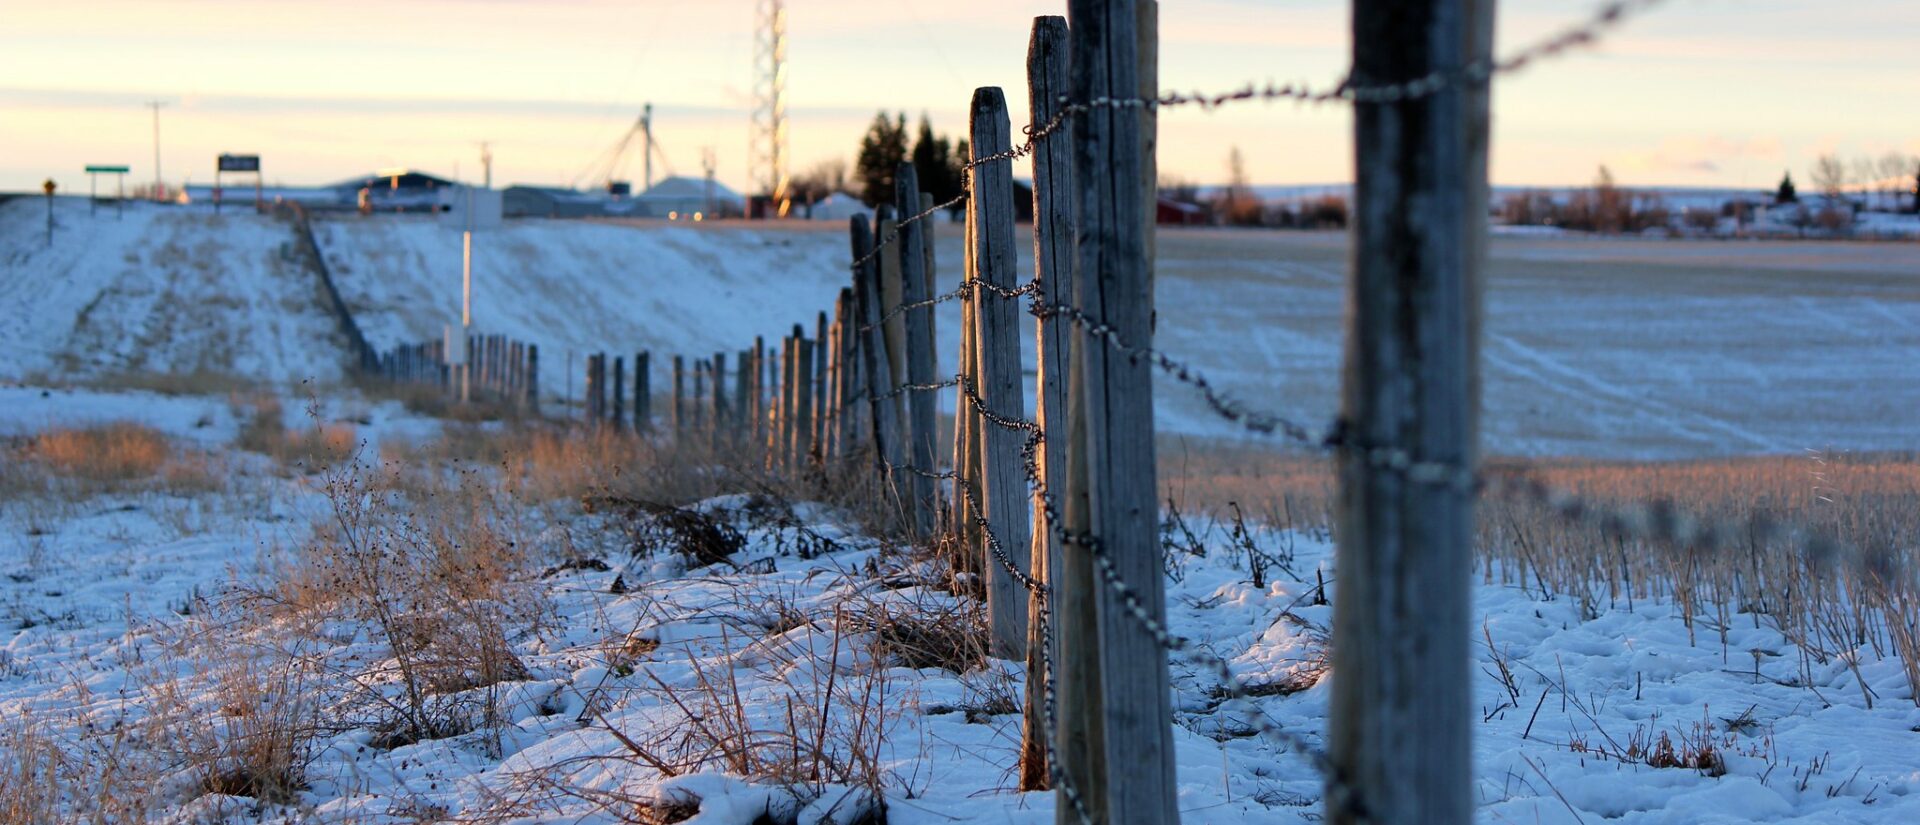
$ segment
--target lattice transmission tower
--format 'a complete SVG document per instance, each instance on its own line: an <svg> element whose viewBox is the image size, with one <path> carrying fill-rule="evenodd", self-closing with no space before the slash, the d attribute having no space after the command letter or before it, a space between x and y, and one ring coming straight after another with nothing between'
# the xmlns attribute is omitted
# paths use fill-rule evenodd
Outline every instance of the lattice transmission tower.
<svg viewBox="0 0 1920 825"><path fill-rule="evenodd" d="M749 157L757 193L770 196L772 210L783 217L787 211L788 170L787 127L785 92L786 46L784 0L757 0L754 58L754 86L755 106L752 114Z"/></svg>

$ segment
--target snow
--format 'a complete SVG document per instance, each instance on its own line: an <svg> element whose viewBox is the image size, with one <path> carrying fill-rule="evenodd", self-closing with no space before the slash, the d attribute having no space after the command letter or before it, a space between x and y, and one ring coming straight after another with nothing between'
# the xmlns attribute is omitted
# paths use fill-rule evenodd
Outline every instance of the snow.
<svg viewBox="0 0 1920 825"><path fill-rule="evenodd" d="M133 760L172 768L142 783L159 821L400 821L499 814L504 803L527 803L519 821L608 821L594 795L700 799L699 823L738 823L771 810L825 825L864 805L866 790L835 775L784 782L713 761L670 777L635 755L629 741L660 749L731 717L764 732L829 732L837 755L872 758L894 823L1052 823L1054 796L1014 791L1021 719L999 700L1022 695L1023 666L1002 661L965 673L906 666L879 647L862 610L958 608L925 572L823 505L797 505L789 522L755 517L736 495L699 505L741 530L747 542L727 566L629 554L625 533L576 501L524 501L513 526L536 572L519 582L546 605L538 623L508 638L525 674L450 699L496 710L471 732L384 749L366 724L322 732L305 786L287 807L199 791L194 777L158 754ZM104 387L114 373L211 371L257 379L284 405L286 422L351 423L371 473L386 442L430 438L443 424L338 388L341 352L311 274L288 262L289 225L265 217L130 205L124 220L63 198L54 248L37 245L41 202L1 203L0 439L17 440L50 427L137 420L208 456L216 472L211 492L129 491L0 502L0 721L30 719L68 747L136 747L113 736L159 711L158 689L180 678L189 714L220 721L217 672L286 640L215 622L224 606L264 588L333 516L327 479L236 448L247 400L222 393L154 393ZM1920 254L1897 244L1707 244L1513 237L1496 241L1486 323L1488 451L1672 458L1834 446L1899 450L1920 442L1920 386L1911 380L1920 345ZM1659 598L1591 605L1499 584L1497 574L1475 584L1474 778L1483 822L1920 822L1919 712L1896 660L1845 650L1803 670L1799 651L1763 616L1734 614L1720 634ZM541 344L547 394L565 393L567 352L731 353L759 334L772 340L830 303L845 280L844 233L835 227L670 226L524 220L480 236L475 299L479 327ZM1222 706L1213 668L1183 658L1173 664L1179 804L1188 823L1314 822L1322 781L1301 752L1249 731L1253 712L1312 742L1321 739L1335 673L1321 674L1331 612L1311 583L1338 580L1325 534L1258 532L1263 547L1294 546L1293 570L1258 588L1223 534L1206 531L1207 556L1180 556L1167 584L1170 626L1266 696ZM1160 348L1195 364L1238 398L1312 422L1328 418L1337 379L1344 242L1336 235L1168 231L1159 236ZM367 335L380 346L435 337L457 307L460 238L424 218L323 219L319 241ZM298 635L301 655L348 672L376 666L388 656L365 623L338 616ZM1724 756L1725 774L1651 765L1622 751L1663 737L1709 739ZM1163 429L1206 435L1231 434L1187 388L1163 380L1155 389ZM941 288L957 281L958 228L939 224ZM724 674L734 711L686 712ZM959 350L952 303L938 319L942 363ZM799 528L833 542L822 555L796 554Z"/></svg>
<svg viewBox="0 0 1920 825"><path fill-rule="evenodd" d="M128 202L123 217L107 206L90 216L86 199L55 198L56 230L51 248L44 241L45 204L38 198L0 202L0 341L0 378L36 376L58 382L122 373L217 373L279 383L338 380L344 373L342 351L322 302L320 282L289 255L294 234L289 223L236 208L220 213Z"/></svg>
<svg viewBox="0 0 1920 825"><path fill-rule="evenodd" d="M951 595L911 581L917 570L818 506L796 506L797 523L835 542L833 551L807 559L793 555L794 527L750 516L744 496L708 501L698 508L734 523L747 539L729 567L697 568L680 559L628 557L618 530L569 501L528 506L536 568L587 553L611 569L572 568L531 582L551 605L540 628L511 637L526 674L497 688L495 722L466 734L380 750L363 727L322 735L306 787L291 806L260 809L248 798L198 794L189 775L154 786L155 816L180 821L341 821L398 817L405 810L478 817L506 801L531 804L535 821L598 821L596 794L701 799L698 823L744 823L768 809L823 823L860 805L863 792L828 778L793 785L723 771L720 763L670 778L635 758L621 737L667 752L692 725L679 703L695 703L720 678L755 730L811 732L812 709L826 706L829 730L845 736L866 696L879 711L868 738L845 741L838 754L864 747L876 761L894 824L1053 822L1053 795L1011 791L1021 730L1017 706L994 708L991 696L1018 697L1025 677L1019 662L998 662L973 673L903 667L875 647L855 611L881 604L957 605ZM1844 662L1811 667L1812 685L1790 687L1800 668L1792 645L1763 618L1735 614L1724 636L1687 627L1674 605L1656 599L1594 605L1485 582L1475 587L1475 623L1491 642L1474 644L1474 777L1484 822L1909 822L1920 816L1920 768L1911 745L1920 719L1896 661L1860 654L1860 673L1880 698L1870 710ZM192 633L229 633L237 651L259 643L244 631L199 626L178 611L263 584L329 511L318 477L274 473L258 456L229 452L230 485L203 498L115 494L82 503L49 530L24 530L32 515L0 507L0 716L31 716L75 744L152 712L157 677L179 674L214 703L215 680L196 670L223 660L168 657ZM1180 657L1173 662L1179 805L1188 823L1314 822L1322 783L1302 753L1248 731L1251 712L1311 741L1320 740L1335 672L1316 680L1332 610L1314 596L1321 575L1340 598L1325 534L1256 532L1263 547L1293 546L1291 565L1258 589L1221 531L1205 529L1206 556L1180 555L1167 587L1171 629L1224 658L1244 683L1301 687L1220 706L1214 669ZM155 399L129 394L119 408L186 437L228 431L216 399ZM1626 742L1708 735L1725 756L1725 776L1618 757ZM308 653L344 663L382 657L359 624L340 620L307 637ZM388 438L428 423L382 407L363 431ZM110 408L110 396L73 394L75 407ZM658 643L637 658L618 653L632 638ZM877 566L896 583L886 590L867 571ZM1503 663L1515 676L1512 694L1497 675ZM774 624L780 609L799 619Z"/></svg>
<svg viewBox="0 0 1920 825"><path fill-rule="evenodd" d="M1910 380L1920 335L1920 246L1898 243L1660 241L1555 237L1521 232L1494 238L1487 296L1484 436L1489 453L1659 459L1807 449L1904 449L1920 442L1920 385ZM125 372L224 372L287 386L338 381L346 357L310 274L279 257L293 236L288 224L251 214L130 205L125 219L87 216L84 202L59 200L61 231L52 250L39 248L38 202L23 198L0 206L0 337L0 381L81 382ZM581 391L586 353L653 352L655 387L666 387L672 356L736 355L758 336L774 345L798 323L810 331L847 279L845 230L831 222L661 224L524 219L476 236L474 308L477 329L539 344L543 392L554 401ZM1331 421L1338 392L1347 250L1342 234L1163 229L1159 234L1157 346L1200 371L1232 398L1316 427ZM376 347L438 339L459 311L461 237L425 216L322 216L315 231L347 303ZM1163 377L1156 391L1157 416L1164 431L1215 437L1239 437L1195 392ZM938 290L959 283L960 227L935 220ZM950 372L958 347L958 304L936 308L940 370ZM1031 370L1031 331L1021 334Z"/></svg>

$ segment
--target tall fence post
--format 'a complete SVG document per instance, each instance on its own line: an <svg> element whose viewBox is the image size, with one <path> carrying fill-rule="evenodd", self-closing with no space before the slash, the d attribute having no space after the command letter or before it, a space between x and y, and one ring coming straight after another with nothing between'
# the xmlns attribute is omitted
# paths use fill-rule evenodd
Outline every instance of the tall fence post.
<svg viewBox="0 0 1920 825"><path fill-rule="evenodd" d="M625 366L624 356L615 356L612 361L611 376L611 409L610 422L613 429L617 431L625 428L625 405L626 401Z"/></svg>
<svg viewBox="0 0 1920 825"><path fill-rule="evenodd" d="M684 356L675 354L672 359L672 431L676 439L685 437L689 421L685 401L685 369Z"/></svg>
<svg viewBox="0 0 1920 825"><path fill-rule="evenodd" d="M525 401L527 408L535 414L539 413L539 349L537 344L528 343L526 350L526 392Z"/></svg>
<svg viewBox="0 0 1920 825"><path fill-rule="evenodd" d="M855 216L850 219L850 243L853 260L863 262L855 267L854 275L862 342L860 347L862 370L865 377L875 461L881 472L886 490L897 501L903 493L891 468L904 462L899 422L892 394L895 387L886 349L885 313L879 271L873 259L886 255L874 255L874 239L866 217Z"/></svg>
<svg viewBox="0 0 1920 825"><path fill-rule="evenodd" d="M736 355L734 410L732 414L733 426L732 438L737 449L751 446L753 434L752 399L757 362L751 350L741 350Z"/></svg>
<svg viewBox="0 0 1920 825"><path fill-rule="evenodd" d="M1473 815L1470 641L1473 520L1470 475L1478 462L1478 345L1487 199L1488 95L1484 78L1454 81L1430 94L1385 102L1362 97L1354 103L1356 170L1352 276L1347 303L1348 337L1342 400L1344 432L1337 454L1340 591L1334 605L1333 669L1338 673L1329 718L1328 822L1467 823ZM1489 59L1493 24L1492 0L1356 0L1353 12L1353 83L1361 88L1406 83ZM1408 467L1435 468L1418 480Z"/></svg>
<svg viewBox="0 0 1920 825"><path fill-rule="evenodd" d="M1071 429L1084 430L1084 438L1069 437L1070 489L1065 501L1068 530L1085 531L1115 577L1150 620L1165 625L1163 552L1157 538L1158 515L1150 363L1111 348L1106 340L1082 333L1074 336L1074 385L1070 387ZM1095 590L1101 707L1093 788L1080 788L1096 822L1177 823L1168 662L1158 637L1133 614L1120 588L1103 583ZM1076 194L1076 308L1110 327L1129 346L1151 346L1153 304L1148 282L1142 192L1142 107L1104 106L1091 109L1075 123L1073 184ZM1070 0L1071 99L1078 101L1136 97L1139 89L1138 10L1133 0Z"/></svg>
<svg viewBox="0 0 1920 825"><path fill-rule="evenodd" d="M1071 124L1069 120L1036 144L1033 159L1035 301L1043 306L1036 323L1036 422L1047 435L1036 458L1043 489L1057 496L1065 487L1068 353L1073 329L1048 307L1073 299L1073 253ZM1032 613L1028 655L1029 683L1053 679L1057 699L1054 729L1059 766L1076 788L1085 786L1091 724L1087 716L1093 706L1083 696L1068 698L1066 690L1087 683L1081 676L1092 673L1097 664L1097 647L1083 639L1094 625L1092 593L1099 586L1086 553L1068 554L1049 525L1036 521L1031 554L1032 576L1047 586L1053 628L1051 658L1057 672L1047 673L1040 646L1048 642L1037 602ZM1030 123L1046 125L1060 112L1059 97L1068 92L1068 31L1065 18L1045 15L1034 20L1028 55ZM1034 732L1046 724L1037 691L1028 688L1020 783L1023 789L1045 788L1052 781L1042 737ZM1072 813L1065 798L1056 801L1062 812ZM1036 514L1044 518L1043 502L1035 502ZM1076 643L1066 641L1070 630Z"/></svg>
<svg viewBox="0 0 1920 825"><path fill-rule="evenodd" d="M800 328L796 324L793 331L783 341L781 364L781 393L778 412L779 453L781 466L789 470L797 466L796 452L795 423L797 409L798 343Z"/></svg>
<svg viewBox="0 0 1920 825"><path fill-rule="evenodd" d="M979 307L978 293L960 302L960 346L956 361L958 379L964 383L956 392L961 400L955 408L953 462L955 495L949 509L950 528L957 551L951 560L954 573L977 576L986 572L981 567L982 563L990 564L974 507L977 499L971 492L978 489L981 464L978 457L980 440L979 411L965 400L965 383L976 376L979 366L976 335L979 327L973 318ZM963 241L962 282L972 286L977 248L973 241L974 214L970 206L966 213L966 227Z"/></svg>
<svg viewBox="0 0 1920 825"><path fill-rule="evenodd" d="M1018 420L1025 418L1021 349L1019 331L1022 309L1018 298L1002 295L1017 287L1012 160L995 160L975 167L970 178L969 209L973 260L969 275L975 284L971 299L976 367L960 385L962 404L978 403L994 416ZM1018 577L1028 574L1031 524L1022 454L1027 433L987 420L981 424L982 441L974 446L982 460L977 503L1016 571L993 559L984 559L993 656L1010 659L1025 657L1031 594ZM974 92L970 116L971 147L976 157L997 155L1011 148L1009 117L1003 92L998 87L982 87Z"/></svg>
<svg viewBox="0 0 1920 825"><path fill-rule="evenodd" d="M815 362L815 342L796 334L795 346L796 360L795 386L793 465L796 470L809 466L814 456L813 426L814 418L814 404L816 385L814 380Z"/></svg>
<svg viewBox="0 0 1920 825"><path fill-rule="evenodd" d="M731 424L731 417L726 392L726 356L724 352L716 352L712 357L712 390L711 395L712 413L712 433L711 444L717 450L725 443Z"/></svg>
<svg viewBox="0 0 1920 825"><path fill-rule="evenodd" d="M926 391L908 392L908 459L915 472L906 481L910 493L909 512L916 533L923 536L932 534L937 508L937 493L931 477L937 470L934 457L937 419L934 394ZM902 300L908 304L922 304L932 297L925 279L925 257L920 222L904 220L917 210L920 200L916 173L911 163L901 163L895 175L896 207L902 219L897 225ZM908 385L928 386L938 382L932 327L933 306L919 306L905 312L905 356Z"/></svg>
<svg viewBox="0 0 1920 825"><path fill-rule="evenodd" d="M634 407L634 422L636 431L643 433L650 432L652 428L651 399L652 401L650 352L642 351L635 354Z"/></svg>

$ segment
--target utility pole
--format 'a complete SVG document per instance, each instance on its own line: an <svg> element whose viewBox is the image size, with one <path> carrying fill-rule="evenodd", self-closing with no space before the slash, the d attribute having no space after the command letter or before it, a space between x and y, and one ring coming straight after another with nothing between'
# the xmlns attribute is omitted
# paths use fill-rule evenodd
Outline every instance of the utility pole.
<svg viewBox="0 0 1920 825"><path fill-rule="evenodd" d="M152 115L155 175L152 197L157 200L163 199L165 192L164 178L162 174L161 161L159 109L165 105L165 101L152 100L145 103L152 111Z"/></svg>
<svg viewBox="0 0 1920 825"><path fill-rule="evenodd" d="M651 102L644 104L641 124L645 143L644 150L644 175L645 187L643 193L651 190L654 181L653 172L654 139L651 129L651 117L652 107Z"/></svg>
<svg viewBox="0 0 1920 825"><path fill-rule="evenodd" d="M483 167L483 188L491 190L491 171L492 155L490 149L490 142L486 141L480 142L481 154L481 159Z"/></svg>

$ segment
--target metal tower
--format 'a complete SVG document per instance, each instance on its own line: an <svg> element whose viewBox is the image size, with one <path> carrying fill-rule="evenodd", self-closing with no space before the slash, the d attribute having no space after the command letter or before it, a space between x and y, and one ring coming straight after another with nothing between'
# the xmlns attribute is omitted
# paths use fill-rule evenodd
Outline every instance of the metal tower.
<svg viewBox="0 0 1920 825"><path fill-rule="evenodd" d="M757 0L754 60L754 86L755 106L752 115L750 137L750 164L758 194L771 196L773 210L783 216L787 210L788 162L785 90L786 50L784 0Z"/></svg>

